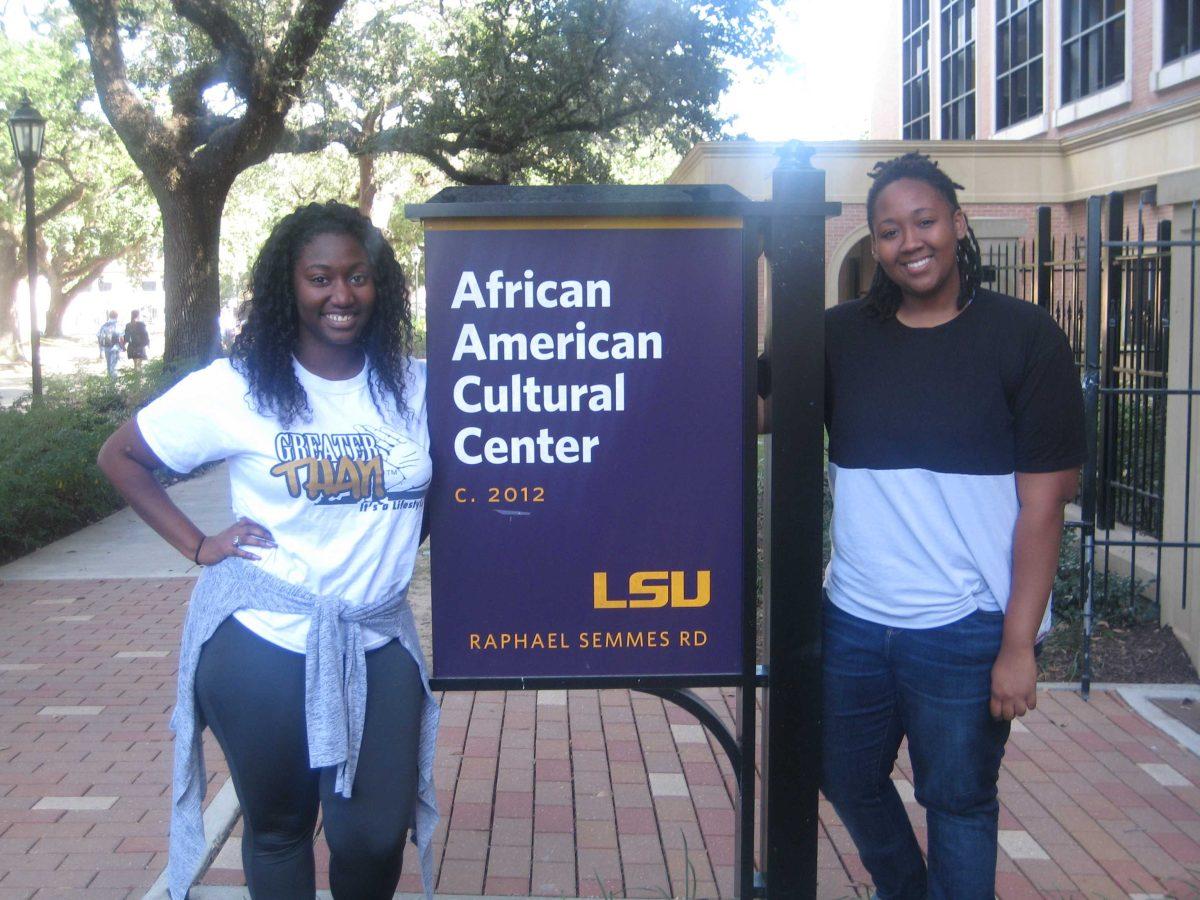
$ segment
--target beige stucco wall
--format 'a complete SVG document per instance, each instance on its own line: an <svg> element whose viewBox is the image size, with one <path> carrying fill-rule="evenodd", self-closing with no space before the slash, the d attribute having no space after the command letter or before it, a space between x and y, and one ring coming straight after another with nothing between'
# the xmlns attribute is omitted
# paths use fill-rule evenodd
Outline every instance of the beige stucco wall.
<svg viewBox="0 0 1200 900"><path fill-rule="evenodd" d="M1086 199L1089 195L1153 186L1165 175L1187 171L1200 164L1200 95L1176 105L1130 117L1104 129L1060 140L918 142L890 140L815 142L813 164L827 172L828 199L846 202L863 202L870 182L867 173L874 163L916 149L934 156L965 188L960 197L968 203L1060 203ZM769 198L771 178L782 143L745 141L698 143L685 157L668 181L676 183L728 183L753 199Z"/></svg>
<svg viewBox="0 0 1200 900"><path fill-rule="evenodd" d="M1200 398L1174 394L1168 398L1164 485L1164 542L1200 541ZM1171 325L1168 367L1168 389L1200 388L1200 264L1200 251L1176 247L1172 254ZM1200 667L1200 549L1162 551L1162 590L1160 598L1163 622L1171 626L1189 653L1194 664ZM1200 239L1194 227L1193 201L1200 199L1200 168L1164 179L1159 188L1160 202L1173 204L1172 239L1185 241ZM1196 352L1189 352L1189 334L1195 334ZM1183 591L1186 559L1186 609Z"/></svg>
<svg viewBox="0 0 1200 900"><path fill-rule="evenodd" d="M959 199L975 217L1003 217L1005 205L1076 204L1089 196L1117 190L1132 191L1157 185L1162 178L1200 167L1200 95L1167 109L1156 109L1081 136L1059 140L906 142L890 140L814 142L813 164L826 172L828 199L844 203L843 222L832 221L827 228L827 258L832 262L843 261L861 235L862 213L854 208L863 204L871 182L867 174L876 163L916 149L930 154L964 187ZM727 183L755 201L770 199L772 173L778 162L781 143L731 141L696 144L669 179L673 183ZM827 303L836 302L839 268L832 265L827 287Z"/></svg>

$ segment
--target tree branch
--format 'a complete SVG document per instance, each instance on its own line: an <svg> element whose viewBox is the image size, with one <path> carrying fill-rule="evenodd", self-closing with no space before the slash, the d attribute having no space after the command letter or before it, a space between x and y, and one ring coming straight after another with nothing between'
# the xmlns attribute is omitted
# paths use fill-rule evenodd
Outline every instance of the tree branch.
<svg viewBox="0 0 1200 900"><path fill-rule="evenodd" d="M267 83L283 94L288 95L288 106L299 90L301 82L315 53L346 0L303 0L301 7L292 17L285 35L271 61L267 75Z"/></svg>
<svg viewBox="0 0 1200 900"><path fill-rule="evenodd" d="M289 131L283 133L273 150L280 153L299 154L319 152L331 144L340 143L353 153L357 153L357 147L362 143L362 136L350 122L328 120L321 123L297 130Z"/></svg>
<svg viewBox="0 0 1200 900"><path fill-rule="evenodd" d="M166 189L169 171L181 163L181 155L173 135L140 97L129 80L118 31L116 0L68 0L81 23L100 102L110 122L120 137L130 155L157 190Z"/></svg>
<svg viewBox="0 0 1200 900"><path fill-rule="evenodd" d="M292 16L284 37L269 63L264 63L256 70L253 92L248 96L246 113L227 127L215 130L200 153L196 154L196 162L212 177L227 177L266 159L275 151L283 135L285 117L300 93L301 82L312 58L346 0L302 0L300 7ZM177 2L198 2L198 0L177 0Z"/></svg>
<svg viewBox="0 0 1200 900"><path fill-rule="evenodd" d="M453 156L472 150L503 157L531 144L543 141L547 138L573 133L601 133L610 131L637 115L654 108L654 100L647 99L627 104L600 115L591 117L579 115L555 122L537 123L536 127L513 134L499 133L490 122L469 124L451 140L432 135L415 128L396 126L362 138L356 149L358 153L376 154L389 151L414 153L437 165L432 155Z"/></svg>
<svg viewBox="0 0 1200 900"><path fill-rule="evenodd" d="M64 300L69 301L95 281L109 264L123 257L144 242L137 241L122 247L112 253L92 260L90 264L82 265L68 271L64 271L61 276L64 283L71 281L70 285L61 291Z"/></svg>
<svg viewBox="0 0 1200 900"><path fill-rule="evenodd" d="M70 192L60 197L49 206L35 213L35 224L38 229L42 228L45 224L64 212L83 199L86 190L84 184L75 184Z"/></svg>
<svg viewBox="0 0 1200 900"><path fill-rule="evenodd" d="M211 0L172 0L172 6L179 15L195 25L208 36L219 56L220 64L214 70L216 81L226 80L239 96L247 100L257 93L258 83L262 76L260 57L240 24L229 13L222 3Z"/></svg>
<svg viewBox="0 0 1200 900"><path fill-rule="evenodd" d="M175 115L189 120L202 119L205 115L205 107L203 101L203 92L214 85L220 83L221 70L215 63L209 62L200 64L178 76L171 83L168 92Z"/></svg>

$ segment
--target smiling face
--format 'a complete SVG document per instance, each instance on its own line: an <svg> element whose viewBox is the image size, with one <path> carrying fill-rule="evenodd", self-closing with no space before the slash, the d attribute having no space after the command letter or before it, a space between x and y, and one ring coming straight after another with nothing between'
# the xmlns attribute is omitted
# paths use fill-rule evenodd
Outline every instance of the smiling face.
<svg viewBox="0 0 1200 900"><path fill-rule="evenodd" d="M903 177L889 185L877 195L873 212L872 252L884 271L899 287L905 303L955 304L959 293L959 277L956 253L958 240L966 236L967 222L961 209L952 209L945 197L934 187L921 180Z"/></svg>
<svg viewBox="0 0 1200 900"><path fill-rule="evenodd" d="M338 360L361 361L361 352L356 345L372 317L376 296L375 283L369 258L361 243L353 236L341 232L315 235L301 250L293 270L293 282L299 325L295 356L311 371L321 375L322 364Z"/></svg>

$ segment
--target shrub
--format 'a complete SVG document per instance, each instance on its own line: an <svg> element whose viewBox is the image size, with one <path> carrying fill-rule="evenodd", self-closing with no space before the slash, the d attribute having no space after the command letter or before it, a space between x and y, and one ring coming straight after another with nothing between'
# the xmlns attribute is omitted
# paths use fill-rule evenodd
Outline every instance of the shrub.
<svg viewBox="0 0 1200 900"><path fill-rule="evenodd" d="M413 345L412 356L425 359L427 351L427 334L424 320L419 320L414 323L413 334Z"/></svg>
<svg viewBox="0 0 1200 900"><path fill-rule="evenodd" d="M160 360L146 363L139 374L127 369L114 384L105 377L80 373L70 376L47 376L43 400L35 404L26 396L9 409L0 409L0 456L6 463L0 471L0 563L7 562L100 519L120 507L123 501L96 467L95 458L103 442L124 421L185 374L181 371L165 372Z"/></svg>
<svg viewBox="0 0 1200 900"><path fill-rule="evenodd" d="M1158 620L1159 611L1156 603L1145 596L1145 585L1141 582L1111 571L1106 574L1101 568L1102 561L1098 558L1093 584L1093 609L1094 621L1116 627L1126 627ZM1059 566L1054 583L1054 612L1056 621L1067 621L1081 629L1085 596L1080 567L1080 541L1078 528L1066 528L1060 551Z"/></svg>
<svg viewBox="0 0 1200 900"><path fill-rule="evenodd" d="M1074 681L1081 677L1083 669L1083 623L1084 588L1080 570L1080 547L1079 530L1069 527L1064 534L1054 586L1054 622L1050 634L1046 638L1040 662L1044 677L1058 681ZM1093 581L1093 634L1098 636L1158 620L1158 605L1146 597L1145 584L1110 571L1106 574L1098 568Z"/></svg>

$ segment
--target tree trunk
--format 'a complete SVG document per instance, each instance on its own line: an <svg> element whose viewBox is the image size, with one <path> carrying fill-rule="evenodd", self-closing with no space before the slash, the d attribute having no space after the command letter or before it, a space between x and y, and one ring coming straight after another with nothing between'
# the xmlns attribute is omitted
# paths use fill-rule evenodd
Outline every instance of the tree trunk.
<svg viewBox="0 0 1200 900"><path fill-rule="evenodd" d="M166 325L164 361L169 366L193 368L207 364L220 350L218 322L220 307L218 259L221 216L230 186L207 183L202 186L184 185L158 198L163 220L164 248L164 289L166 300Z"/></svg>
<svg viewBox="0 0 1200 900"><path fill-rule="evenodd" d="M9 234L0 232L0 358L24 359L25 355L20 345L16 305L17 287L19 282L17 245Z"/></svg>
<svg viewBox="0 0 1200 900"><path fill-rule="evenodd" d="M359 184L357 192L357 203L360 214L370 218L372 214L374 201L377 193L377 187L374 177L374 156L367 154L358 156Z"/></svg>
<svg viewBox="0 0 1200 900"><path fill-rule="evenodd" d="M111 255L93 258L84 266L76 268L66 275L60 274L51 261L43 265L43 270L50 286L50 302L46 315L44 337L62 337L62 321L67 310L75 298L97 280L107 266L117 259L122 257L136 245L130 245Z"/></svg>
<svg viewBox="0 0 1200 900"><path fill-rule="evenodd" d="M65 295L60 283L51 283L50 302L46 313L43 337L52 338L59 338L63 337L62 328L62 321L72 297Z"/></svg>

